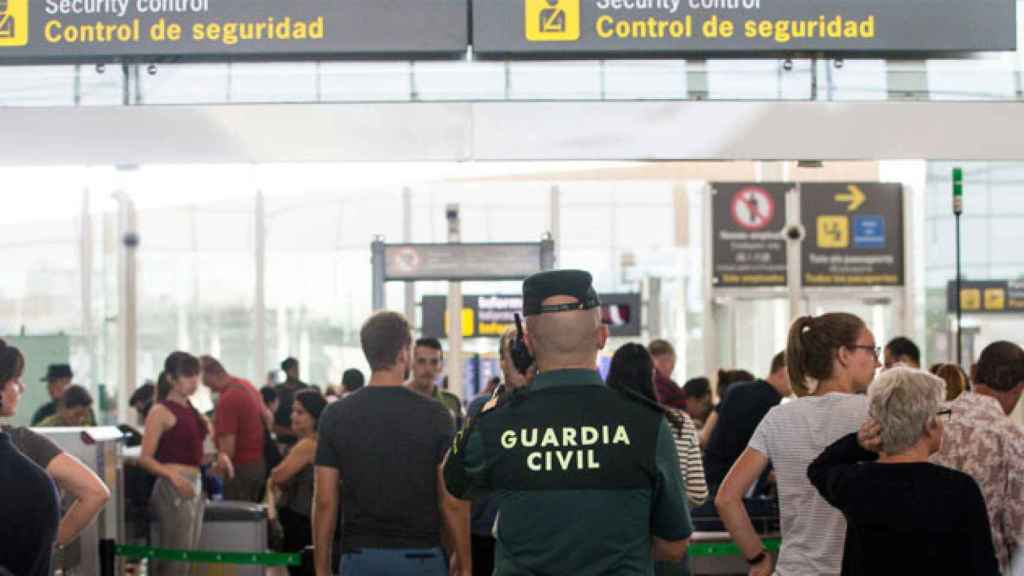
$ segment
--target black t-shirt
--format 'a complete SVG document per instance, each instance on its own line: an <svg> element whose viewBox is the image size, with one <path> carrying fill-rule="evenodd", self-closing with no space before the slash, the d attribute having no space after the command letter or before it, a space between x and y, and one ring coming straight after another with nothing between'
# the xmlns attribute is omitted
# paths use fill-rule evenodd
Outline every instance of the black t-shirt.
<svg viewBox="0 0 1024 576"><path fill-rule="evenodd" d="M441 517L438 502L438 470L454 434L451 416L441 403L403 387L382 387L370 386L359 390L330 405L320 417L316 465L338 468L341 480L343 527L342 552L349 552L365 548L432 548L440 545Z"/></svg>
<svg viewBox="0 0 1024 576"><path fill-rule="evenodd" d="M0 566L19 576L50 576L50 559L57 536L60 509L56 488L46 472L18 451L6 433L0 433L0 520Z"/></svg>
<svg viewBox="0 0 1024 576"><path fill-rule="evenodd" d="M705 449L704 460L707 483L713 491L721 484L729 470L745 449L758 425L770 409L780 403L782 398L767 381L757 380L752 382L733 384L717 408L718 418Z"/></svg>
<svg viewBox="0 0 1024 576"><path fill-rule="evenodd" d="M869 462L878 456L862 449L857 442L856 434L849 434L831 445L808 467L808 477L825 500L844 513L847 523L842 569L842 575L967 574L978 576L995 576L999 574L985 502L976 481L962 472L927 463L884 464Z"/></svg>

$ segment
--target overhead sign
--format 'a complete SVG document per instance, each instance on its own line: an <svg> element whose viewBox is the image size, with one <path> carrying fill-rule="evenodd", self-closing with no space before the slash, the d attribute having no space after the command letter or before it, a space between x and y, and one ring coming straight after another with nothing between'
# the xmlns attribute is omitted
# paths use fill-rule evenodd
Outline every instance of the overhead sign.
<svg viewBox="0 0 1024 576"><path fill-rule="evenodd" d="M691 54L791 54L795 52L821 52L853 55L944 52L1007 51L1016 50L1016 0L709 0L473 0L474 55L487 57L526 56L676 57Z"/></svg>
<svg viewBox="0 0 1024 576"><path fill-rule="evenodd" d="M389 244L384 247L384 279L388 281L399 280L415 281L420 280L456 281L461 280L519 280L551 267L544 264L553 262L553 244L549 242L534 243L440 244Z"/></svg>
<svg viewBox="0 0 1024 576"><path fill-rule="evenodd" d="M808 183L801 185L801 219L808 236L803 240L802 257L803 286L808 287L861 286L902 286L904 281L903 195L899 184L859 183Z"/></svg>
<svg viewBox="0 0 1024 576"><path fill-rule="evenodd" d="M321 59L367 57L402 57L463 56L468 44L467 0L0 0L0 64L128 59L212 60L246 58L287 59Z"/></svg>
<svg viewBox="0 0 1024 576"><path fill-rule="evenodd" d="M462 322L463 338L477 337L498 338L507 330L515 328L514 314L522 314L522 298L518 295L468 295L463 297ZM610 335L618 337L641 336L641 295L634 293L600 295L602 303L602 321L609 326ZM448 332L447 300L445 296L424 296L422 300L422 334L428 337L445 338Z"/></svg>
<svg viewBox="0 0 1024 576"><path fill-rule="evenodd" d="M782 234L786 223L785 197L787 192L793 188L792 184L716 183L712 185L713 259L712 284L716 287L760 287L785 286L787 282L786 242Z"/></svg>
<svg viewBox="0 0 1024 576"><path fill-rule="evenodd" d="M993 280L989 281L973 281L963 280L961 284L960 295L962 312L970 314L1024 314L1024 281ZM947 286L947 312L956 313L956 281L950 281Z"/></svg>

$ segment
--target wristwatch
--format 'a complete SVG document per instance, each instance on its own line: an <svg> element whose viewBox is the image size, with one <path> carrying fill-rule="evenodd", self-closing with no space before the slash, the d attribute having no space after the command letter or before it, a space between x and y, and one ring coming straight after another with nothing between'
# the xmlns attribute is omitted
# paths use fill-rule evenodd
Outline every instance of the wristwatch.
<svg viewBox="0 0 1024 576"><path fill-rule="evenodd" d="M762 549L760 553L753 557L746 560L748 564L752 566L758 564L764 560L767 556L767 550Z"/></svg>

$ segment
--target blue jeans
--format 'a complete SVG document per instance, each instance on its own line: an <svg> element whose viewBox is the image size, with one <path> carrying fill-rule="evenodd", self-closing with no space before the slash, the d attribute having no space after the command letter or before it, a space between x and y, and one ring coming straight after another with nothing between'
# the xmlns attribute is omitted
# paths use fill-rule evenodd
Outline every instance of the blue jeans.
<svg viewBox="0 0 1024 576"><path fill-rule="evenodd" d="M340 575L348 576L447 576L448 572L445 554L440 547L428 549L374 549L366 548L356 552L342 554L340 568Z"/></svg>

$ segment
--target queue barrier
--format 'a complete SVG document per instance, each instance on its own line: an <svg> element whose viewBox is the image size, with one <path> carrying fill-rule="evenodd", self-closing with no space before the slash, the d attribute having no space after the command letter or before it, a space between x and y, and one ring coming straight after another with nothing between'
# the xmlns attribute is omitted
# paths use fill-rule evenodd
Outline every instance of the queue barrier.
<svg viewBox="0 0 1024 576"><path fill-rule="evenodd" d="M115 557L119 556L125 558L186 562L196 564L220 564L262 566L302 566L302 555L297 553L252 552L193 550L178 550L136 545L118 545L109 539L100 542L101 576L114 576Z"/></svg>
<svg viewBox="0 0 1024 576"><path fill-rule="evenodd" d="M113 541L105 540L100 543L102 568L101 573L105 576L114 576L114 558L118 556L131 559L150 559L208 564L255 565L264 566L301 566L303 555L294 553L209 551L203 550L177 550L135 545L117 545ZM717 557L742 555L734 542L695 542L687 549L690 557ZM765 549L771 552L778 552L782 541L778 538L767 538L762 541Z"/></svg>
<svg viewBox="0 0 1024 576"><path fill-rule="evenodd" d="M688 555L692 557L711 557L734 556L742 556L741 552L736 544L732 542L692 542L688 548ZM777 552L781 546L781 539L777 538L767 538L762 540L765 549L770 552Z"/></svg>

